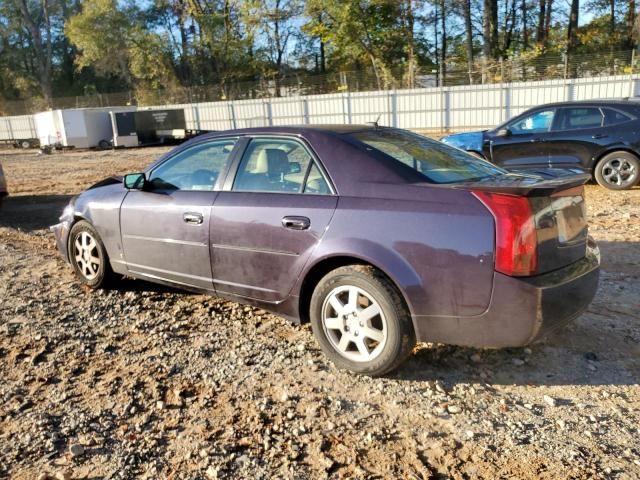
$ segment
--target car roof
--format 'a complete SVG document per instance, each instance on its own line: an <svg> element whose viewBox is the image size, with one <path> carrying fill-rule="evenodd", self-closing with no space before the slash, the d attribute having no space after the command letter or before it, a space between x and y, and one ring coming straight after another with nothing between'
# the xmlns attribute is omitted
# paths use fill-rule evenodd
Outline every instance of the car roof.
<svg viewBox="0 0 640 480"><path fill-rule="evenodd" d="M587 105L604 106L608 105L615 106L615 105L622 106L640 106L640 97L623 97L621 98L615 98L593 99L586 100L566 101L549 103L540 105L532 108L560 107L571 106L582 106Z"/></svg>
<svg viewBox="0 0 640 480"><path fill-rule="evenodd" d="M277 134L287 134L302 135L314 132L329 134L348 134L377 128L376 125L370 124L315 124L313 125L297 125L275 126L264 126L247 128L233 129L222 131L218 131L205 134L206 136L215 137L232 134L233 135Z"/></svg>

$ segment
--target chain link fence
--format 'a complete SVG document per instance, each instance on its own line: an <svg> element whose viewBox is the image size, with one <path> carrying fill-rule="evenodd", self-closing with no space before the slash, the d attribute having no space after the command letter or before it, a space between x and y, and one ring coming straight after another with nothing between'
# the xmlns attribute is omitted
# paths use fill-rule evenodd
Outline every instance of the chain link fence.
<svg viewBox="0 0 640 480"><path fill-rule="evenodd" d="M463 58L449 58L446 65L420 69L410 79L403 70L388 72L384 75L369 69L314 75L307 72L292 72L282 75L278 80L265 77L255 81L233 82L204 86L179 87L163 90L144 90L53 98L51 108L74 108L136 105L141 106L191 103L213 101L287 97L332 93L357 92L450 86L490 84L560 79L596 77L639 73L640 63L634 51L612 51L596 54L574 55L570 57L557 53L534 56L526 56L505 60L476 59L470 64ZM7 115L20 115L46 110L47 106L43 99L35 97L29 99L0 103L0 113Z"/></svg>

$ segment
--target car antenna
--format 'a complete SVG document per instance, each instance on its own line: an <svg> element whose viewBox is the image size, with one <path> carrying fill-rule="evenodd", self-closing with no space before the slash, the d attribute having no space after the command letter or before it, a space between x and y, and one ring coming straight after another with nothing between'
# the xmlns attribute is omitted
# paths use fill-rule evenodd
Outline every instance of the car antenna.
<svg viewBox="0 0 640 480"><path fill-rule="evenodd" d="M375 121L371 122L366 122L367 124L372 126L377 129L379 126L378 121L380 120L382 113L381 114L380 112Z"/></svg>

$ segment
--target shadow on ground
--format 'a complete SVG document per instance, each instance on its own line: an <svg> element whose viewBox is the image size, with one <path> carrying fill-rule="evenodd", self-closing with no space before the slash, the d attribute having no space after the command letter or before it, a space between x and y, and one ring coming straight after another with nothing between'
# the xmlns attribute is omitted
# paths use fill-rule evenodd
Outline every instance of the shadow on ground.
<svg viewBox="0 0 640 480"><path fill-rule="evenodd" d="M0 201L0 227L7 227L17 229L28 232L44 229L58 222L59 217L72 196L70 195L34 195L14 196L10 195Z"/></svg>

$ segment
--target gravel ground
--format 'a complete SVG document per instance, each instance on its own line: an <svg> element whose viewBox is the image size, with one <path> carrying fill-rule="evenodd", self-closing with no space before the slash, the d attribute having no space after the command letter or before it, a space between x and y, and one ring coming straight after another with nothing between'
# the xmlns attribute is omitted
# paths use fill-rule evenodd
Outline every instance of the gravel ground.
<svg viewBox="0 0 640 480"><path fill-rule="evenodd" d="M205 479L228 478L530 478L543 479L640 478L640 189L618 193L587 185L591 232L600 245L603 257L601 288L589 311L554 337L524 349L494 351L421 344L401 369L386 378L372 379L339 371L322 356L308 326L295 326L266 312L211 297L182 292L139 281L125 280L114 290L93 292L82 289L55 250L47 226L55 222L68 197L109 174L138 170L165 150L158 148L110 152L78 152L40 156L32 152L0 151L11 193L0 209L0 477L17 479L76 478L92 479L129 478Z"/></svg>

